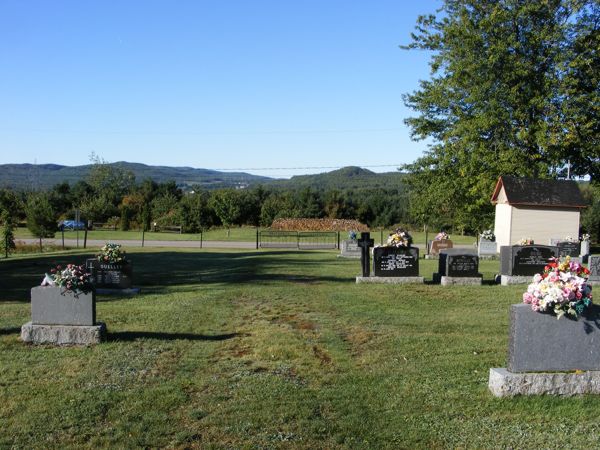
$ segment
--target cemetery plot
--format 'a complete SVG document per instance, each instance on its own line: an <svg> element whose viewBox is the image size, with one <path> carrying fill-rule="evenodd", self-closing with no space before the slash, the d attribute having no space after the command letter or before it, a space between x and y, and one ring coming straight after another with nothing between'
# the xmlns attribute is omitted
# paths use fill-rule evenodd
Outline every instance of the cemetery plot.
<svg viewBox="0 0 600 450"><path fill-rule="evenodd" d="M445 286L458 284L463 285L480 285L482 282L482 276L479 272L479 257L475 254L471 252L459 249L450 249L444 250L440 253L438 268L438 273L433 276L435 282L439 282Z"/></svg>
<svg viewBox="0 0 600 450"><path fill-rule="evenodd" d="M503 285L529 282L531 277L537 273L541 273L550 260L558 256L558 248L550 246L532 245L528 246L501 246L501 282Z"/></svg>
<svg viewBox="0 0 600 450"><path fill-rule="evenodd" d="M337 256L348 258L361 258L361 250L358 244L357 240L352 240L348 239L343 241L342 242L340 255Z"/></svg>

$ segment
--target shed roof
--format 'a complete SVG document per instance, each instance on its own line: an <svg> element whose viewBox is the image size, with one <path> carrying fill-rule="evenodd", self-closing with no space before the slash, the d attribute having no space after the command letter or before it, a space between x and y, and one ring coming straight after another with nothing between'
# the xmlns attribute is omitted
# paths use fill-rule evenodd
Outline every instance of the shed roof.
<svg viewBox="0 0 600 450"><path fill-rule="evenodd" d="M586 205L579 188L576 182L571 180L558 180L544 179L522 178L507 176L501 176L498 180L491 201L496 205L498 196L502 188L504 189L508 204L530 206L562 207L569 208L584 208Z"/></svg>

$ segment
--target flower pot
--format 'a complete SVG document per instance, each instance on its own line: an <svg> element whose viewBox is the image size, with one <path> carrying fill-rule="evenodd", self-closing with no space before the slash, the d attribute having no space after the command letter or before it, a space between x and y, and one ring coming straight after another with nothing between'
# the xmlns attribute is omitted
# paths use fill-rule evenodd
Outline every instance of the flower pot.
<svg viewBox="0 0 600 450"><path fill-rule="evenodd" d="M35 325L64 325L87 326L95 325L96 321L96 313L95 292L90 292L86 293L80 292L66 291L65 288L56 286L39 286L31 289L31 322Z"/></svg>

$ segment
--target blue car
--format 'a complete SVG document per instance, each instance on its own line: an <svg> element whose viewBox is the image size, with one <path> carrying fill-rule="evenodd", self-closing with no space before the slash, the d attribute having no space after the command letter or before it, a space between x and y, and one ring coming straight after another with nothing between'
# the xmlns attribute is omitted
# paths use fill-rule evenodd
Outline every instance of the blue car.
<svg viewBox="0 0 600 450"><path fill-rule="evenodd" d="M85 226L84 222L72 220L66 220L59 222L59 229L62 230L84 230Z"/></svg>

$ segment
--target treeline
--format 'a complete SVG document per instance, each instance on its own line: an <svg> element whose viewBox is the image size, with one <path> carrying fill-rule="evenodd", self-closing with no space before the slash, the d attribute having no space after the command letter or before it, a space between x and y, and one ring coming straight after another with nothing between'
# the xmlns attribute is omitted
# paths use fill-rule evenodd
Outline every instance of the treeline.
<svg viewBox="0 0 600 450"><path fill-rule="evenodd" d="M30 229L37 235L52 233L61 219L74 219L74 210L80 209L82 221L107 223L123 230L171 226L181 226L184 233L194 233L217 226L227 227L245 225L269 227L276 218L333 218L356 219L372 227L387 226L402 222L410 222L406 194L401 187L352 189L345 190L304 187L295 189L259 186L245 189L229 189L207 190L197 188L185 193L173 182L156 183L149 178L137 184L132 173L104 163L96 163L86 180L70 184L66 182L58 184L46 191L30 192L19 192L6 189L0 190L0 209L8 211L14 220L26 221ZM33 221L39 226L32 230Z"/></svg>

